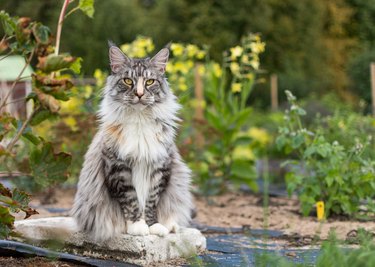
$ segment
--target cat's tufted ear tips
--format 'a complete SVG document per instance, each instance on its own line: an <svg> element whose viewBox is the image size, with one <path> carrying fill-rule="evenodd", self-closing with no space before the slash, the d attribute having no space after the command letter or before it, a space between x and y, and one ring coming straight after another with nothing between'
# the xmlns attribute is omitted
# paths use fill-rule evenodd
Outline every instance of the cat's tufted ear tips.
<svg viewBox="0 0 375 267"><path fill-rule="evenodd" d="M129 58L116 46L111 42L109 42L109 56L111 69L113 73L118 73L118 72L123 66L125 64L129 62Z"/></svg>
<svg viewBox="0 0 375 267"><path fill-rule="evenodd" d="M169 49L170 48L166 47L162 49L151 59L151 63L155 65L158 70L159 70L163 75L166 69L166 65L169 57Z"/></svg>

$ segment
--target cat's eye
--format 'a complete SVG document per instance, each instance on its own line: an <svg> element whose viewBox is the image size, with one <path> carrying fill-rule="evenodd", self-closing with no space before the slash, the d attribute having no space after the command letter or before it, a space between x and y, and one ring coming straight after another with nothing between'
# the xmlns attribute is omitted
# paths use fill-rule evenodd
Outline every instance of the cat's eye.
<svg viewBox="0 0 375 267"><path fill-rule="evenodd" d="M147 87L148 86L152 85L155 81L154 79L148 79L146 82Z"/></svg>
<svg viewBox="0 0 375 267"><path fill-rule="evenodd" d="M127 78L126 78L124 79L123 80L123 81L125 84L130 86L133 85L133 81L131 79Z"/></svg>

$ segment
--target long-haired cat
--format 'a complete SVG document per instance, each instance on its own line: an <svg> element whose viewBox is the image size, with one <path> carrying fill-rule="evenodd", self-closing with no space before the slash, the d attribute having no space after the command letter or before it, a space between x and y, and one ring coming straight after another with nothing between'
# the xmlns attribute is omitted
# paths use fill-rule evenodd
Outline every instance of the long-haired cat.
<svg viewBox="0 0 375 267"><path fill-rule="evenodd" d="M99 129L86 154L72 211L72 215L75 219L80 230L89 234L98 241L103 241L124 232L133 235L143 235L154 234L163 236L189 223L192 206L192 199L190 191L190 170L182 161L174 141L176 127L179 120L175 113L179 110L179 105L169 87L165 77L165 70L169 55L169 48L163 48L152 58L137 59L127 57L116 45L110 44L109 55L112 73L107 80L99 113Z"/></svg>

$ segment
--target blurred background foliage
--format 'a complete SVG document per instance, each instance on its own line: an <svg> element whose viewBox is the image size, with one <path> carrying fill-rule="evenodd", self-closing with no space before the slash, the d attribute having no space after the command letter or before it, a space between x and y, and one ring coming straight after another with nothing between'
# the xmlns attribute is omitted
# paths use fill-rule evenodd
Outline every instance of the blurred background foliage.
<svg viewBox="0 0 375 267"><path fill-rule="evenodd" d="M299 1L285 0L246 0L195 1L181 0L133 0L129 1L113 0L95 2L96 13L94 21L82 15L75 16L66 21L64 28L62 49L84 57L83 70L86 75L92 75L96 68L108 69L106 40L112 40L118 44L131 42L139 35L150 36L155 42L156 49L170 42L177 42L209 45L210 49L209 56L219 62L223 59L221 52L238 43L242 36L250 32L258 32L262 34L262 38L267 44L267 50L262 56L263 68L269 73L278 73L280 91L289 90L299 97L305 97L312 92L321 94L332 91L344 99L354 101L359 97L369 102L368 86L369 82L369 61L374 60L375 40L375 2L366 0L318 0L314 1L304 0ZM57 19L60 7L56 2L45 0L3 0L0 4L0 9L5 9L12 15L23 14L52 27ZM267 93L263 89L268 83L257 85L254 93L260 106L268 107Z"/></svg>

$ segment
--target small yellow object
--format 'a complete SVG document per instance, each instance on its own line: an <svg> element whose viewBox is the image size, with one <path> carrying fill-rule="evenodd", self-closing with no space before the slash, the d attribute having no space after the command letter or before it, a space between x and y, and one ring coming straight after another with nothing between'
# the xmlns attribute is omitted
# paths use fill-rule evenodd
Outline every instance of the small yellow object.
<svg viewBox="0 0 375 267"><path fill-rule="evenodd" d="M324 219L324 202L322 201L318 201L316 204L317 215L317 219L320 221Z"/></svg>

